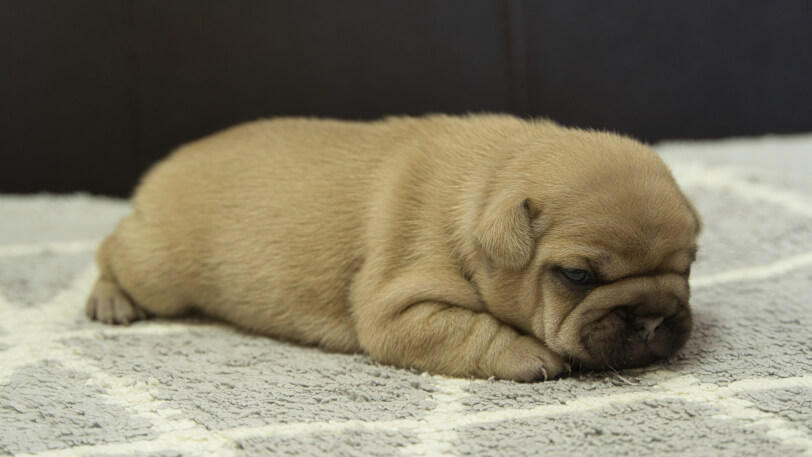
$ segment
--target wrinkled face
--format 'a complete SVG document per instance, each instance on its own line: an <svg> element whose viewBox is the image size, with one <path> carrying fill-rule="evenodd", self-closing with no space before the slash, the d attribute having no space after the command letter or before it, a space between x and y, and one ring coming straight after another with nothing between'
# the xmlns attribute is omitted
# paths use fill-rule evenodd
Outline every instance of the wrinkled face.
<svg viewBox="0 0 812 457"><path fill-rule="evenodd" d="M489 311L504 321L544 341L549 348L570 359L574 368L595 369L637 367L674 354L687 342L692 326L688 279L697 248L696 240L700 227L699 217L679 189L664 164L641 145L623 143L619 159L611 162L599 162L586 152L576 159L593 166L587 171L580 165L558 168L538 167L539 182L554 185L520 188L522 194L505 193L505 200L491 206L514 208L505 212L482 213L494 223L483 223L478 240L486 259L484 271L475 278ZM634 154L625 152L631 144ZM488 238L492 232L500 236Z"/></svg>
<svg viewBox="0 0 812 457"><path fill-rule="evenodd" d="M575 228L564 225L548 238L538 252L537 262L539 274L538 307L533 316L532 333L541 334L551 348L570 357L576 366L587 368L617 368L641 366L676 353L686 342L692 326L688 279L691 265L696 255L694 219L687 208L682 219L652 226L612 223L612 218L594 221L599 229L591 230L580 224Z"/></svg>

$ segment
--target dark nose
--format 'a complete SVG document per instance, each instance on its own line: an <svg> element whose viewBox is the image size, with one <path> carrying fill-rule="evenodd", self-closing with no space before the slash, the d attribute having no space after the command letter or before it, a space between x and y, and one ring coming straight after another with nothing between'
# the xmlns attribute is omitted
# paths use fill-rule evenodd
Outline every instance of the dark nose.
<svg viewBox="0 0 812 457"><path fill-rule="evenodd" d="M654 337L664 318L662 315L657 317L636 317L633 323L635 332L636 330L643 341L650 342Z"/></svg>

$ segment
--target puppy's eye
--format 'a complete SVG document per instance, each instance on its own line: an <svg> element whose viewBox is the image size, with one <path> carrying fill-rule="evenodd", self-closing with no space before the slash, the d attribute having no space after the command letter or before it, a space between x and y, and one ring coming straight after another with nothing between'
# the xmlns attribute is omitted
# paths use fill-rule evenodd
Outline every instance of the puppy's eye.
<svg viewBox="0 0 812 457"><path fill-rule="evenodd" d="M593 279L592 275L589 271L578 269L560 269L561 273L563 277L574 284L579 285L586 285L591 283Z"/></svg>

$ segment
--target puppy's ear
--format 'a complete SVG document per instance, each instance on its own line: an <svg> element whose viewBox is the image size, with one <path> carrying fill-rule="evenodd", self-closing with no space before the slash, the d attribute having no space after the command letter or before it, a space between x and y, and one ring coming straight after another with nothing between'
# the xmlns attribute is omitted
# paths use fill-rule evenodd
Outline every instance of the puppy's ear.
<svg viewBox="0 0 812 457"><path fill-rule="evenodd" d="M532 227L531 212L531 203L529 199L525 198L519 201L508 198L503 198L492 202L486 207L474 233L478 246L493 264L500 268L516 271L525 267L530 260L535 250L535 241Z"/></svg>

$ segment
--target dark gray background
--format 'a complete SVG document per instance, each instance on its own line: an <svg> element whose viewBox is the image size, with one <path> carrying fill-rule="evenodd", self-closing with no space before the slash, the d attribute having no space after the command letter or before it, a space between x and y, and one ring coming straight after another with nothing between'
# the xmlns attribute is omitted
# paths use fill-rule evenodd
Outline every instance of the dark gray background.
<svg viewBox="0 0 812 457"><path fill-rule="evenodd" d="M360 0L276 1L254 0L0 0L0 192L74 191L127 195L144 169L179 144L241 121L279 115L304 115L364 119L390 114L419 114L429 112L506 111L525 116L547 116L565 124L622 131L649 142L667 138L705 138L812 130L812 1L657 1L408 0L388 1Z"/></svg>

